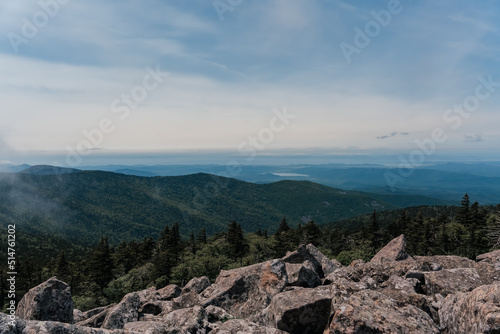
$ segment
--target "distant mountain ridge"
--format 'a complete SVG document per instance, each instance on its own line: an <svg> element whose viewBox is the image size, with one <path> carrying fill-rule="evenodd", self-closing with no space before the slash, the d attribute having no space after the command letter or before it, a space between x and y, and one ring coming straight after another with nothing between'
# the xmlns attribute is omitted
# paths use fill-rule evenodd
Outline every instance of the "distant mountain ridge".
<svg viewBox="0 0 500 334"><path fill-rule="evenodd" d="M376 210L395 209L409 206L428 205L447 205L451 202L420 196L382 195L352 191L346 191L306 181L284 181L267 184L257 184L206 174L197 174L173 177L142 177L98 171L82 171L54 175L26 173L10 174L0 174L0 224L16 223L24 232L34 234L48 234L70 240L93 243L102 235L108 235L113 242L158 235L165 225L178 222L184 236L204 228L211 234L225 230L230 220L237 220L246 231L266 230L273 231L284 216L294 225L311 220L323 224L350 218Z"/></svg>

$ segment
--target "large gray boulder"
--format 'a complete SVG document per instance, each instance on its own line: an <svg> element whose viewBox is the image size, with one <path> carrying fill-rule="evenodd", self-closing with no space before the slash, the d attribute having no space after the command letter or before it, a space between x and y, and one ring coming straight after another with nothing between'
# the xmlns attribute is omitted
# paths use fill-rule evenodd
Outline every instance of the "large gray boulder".
<svg viewBox="0 0 500 334"><path fill-rule="evenodd" d="M54 277L29 290L22 298L17 308L16 315L21 318L27 320L55 321L67 323L73 323L73 304L70 286Z"/></svg>
<svg viewBox="0 0 500 334"><path fill-rule="evenodd" d="M378 292L369 290L363 290L351 295L343 304L333 304L333 311L334 313L328 330L323 333L340 334L385 333L405 333L434 334L439 333L439 329L428 314L416 307L411 305L401 306L394 300Z"/></svg>
<svg viewBox="0 0 500 334"><path fill-rule="evenodd" d="M286 263L286 269L288 277L288 284L291 286L298 286L312 288L321 285L321 280L312 262L308 260L304 262L299 264L290 263Z"/></svg>
<svg viewBox="0 0 500 334"><path fill-rule="evenodd" d="M183 332L194 334L204 334L208 333L212 330L211 325L208 320L208 316L204 308L198 306L194 306L196 307L182 309L174 311L168 314L163 318L157 320L160 322L167 325L166 329L168 334L168 330L178 330L182 333Z"/></svg>
<svg viewBox="0 0 500 334"><path fill-rule="evenodd" d="M269 306L264 312L263 321L267 326L277 328L293 334L321 333L328 325L332 303L332 299L329 287L319 287L314 289L310 288L298 288L280 293L274 296Z"/></svg>
<svg viewBox="0 0 500 334"><path fill-rule="evenodd" d="M338 261L330 259L323 254L312 244L302 245L295 251L289 253L281 259L286 263L300 264L306 261L310 261L319 277L323 278L327 276L342 265Z"/></svg>
<svg viewBox="0 0 500 334"><path fill-rule="evenodd" d="M131 322L138 321L139 315L139 309L141 305L141 298L138 292L134 292L126 295L123 298L117 305L110 309L106 311L106 315L101 327L107 329L122 329L126 323Z"/></svg>
<svg viewBox="0 0 500 334"><path fill-rule="evenodd" d="M285 334L288 333L278 329L266 327L261 326L255 323L242 319L234 319L226 322L210 333L211 334Z"/></svg>
<svg viewBox="0 0 500 334"><path fill-rule="evenodd" d="M406 251L406 240L402 234L400 236L392 240L375 255L370 262L375 263L383 263L387 261L398 261L406 259L410 257Z"/></svg>
<svg viewBox="0 0 500 334"><path fill-rule="evenodd" d="M454 293L471 291L476 288L482 285L482 282L476 269L468 268L458 268L454 269L449 269L433 272L424 272L426 291L427 295L431 295L440 294L444 296Z"/></svg>
<svg viewBox="0 0 500 334"><path fill-rule="evenodd" d="M439 311L440 325L443 333L450 334L459 334L500 333L500 283L482 286L475 289L471 292L448 295L442 303Z"/></svg>
<svg viewBox="0 0 500 334"><path fill-rule="evenodd" d="M158 298L161 300L166 300L168 301L173 299L177 297L181 294L182 290L181 288L174 284L170 284L161 289L157 290Z"/></svg>
<svg viewBox="0 0 500 334"><path fill-rule="evenodd" d="M215 305L222 308L232 315L238 318L245 318L250 320L268 306L273 296L283 291L288 282L288 278L285 263L280 260L273 260L262 263L240 268L227 271L221 271L215 282L201 293L203 300L203 306Z"/></svg>

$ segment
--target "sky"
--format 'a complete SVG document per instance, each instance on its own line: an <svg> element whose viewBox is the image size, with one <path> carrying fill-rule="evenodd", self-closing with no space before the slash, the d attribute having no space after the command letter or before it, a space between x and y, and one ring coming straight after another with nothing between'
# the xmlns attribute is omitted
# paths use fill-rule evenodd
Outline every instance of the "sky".
<svg viewBox="0 0 500 334"><path fill-rule="evenodd" d="M276 152L299 155L309 151L327 154L397 154L409 157L417 150L427 158L448 153L465 157L481 154L484 159L496 160L500 145L500 3L496 1L414 1L252 0L107 0L44 0L36 1L2 0L0 4L0 118L0 162L31 163L42 161L41 156L49 156L62 165L89 165L92 157L119 154L142 154L228 151L248 159Z"/></svg>

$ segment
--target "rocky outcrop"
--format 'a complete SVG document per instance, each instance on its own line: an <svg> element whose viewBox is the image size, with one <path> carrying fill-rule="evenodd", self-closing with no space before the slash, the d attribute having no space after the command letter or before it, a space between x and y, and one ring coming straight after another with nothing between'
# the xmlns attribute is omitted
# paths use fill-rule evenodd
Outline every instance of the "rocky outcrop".
<svg viewBox="0 0 500 334"><path fill-rule="evenodd" d="M468 293L460 293L449 295L442 303L439 312L440 324L443 333L450 334L452 333L457 334L500 333L500 283L489 285L479 287Z"/></svg>
<svg viewBox="0 0 500 334"><path fill-rule="evenodd" d="M406 251L406 240L403 234L391 241L384 247L372 258L371 263L382 263L385 261L398 261L408 259L409 255Z"/></svg>
<svg viewBox="0 0 500 334"><path fill-rule="evenodd" d="M426 294L431 295L440 294L444 296L453 293L470 291L482 285L480 277L477 271L471 268L458 268L454 269L449 269L433 272L424 273L425 280Z"/></svg>
<svg viewBox="0 0 500 334"><path fill-rule="evenodd" d="M173 299L179 296L180 295L182 290L176 285L175 284L171 284L166 286L165 287L158 290L157 289L158 298L161 300L166 300L168 301Z"/></svg>
<svg viewBox="0 0 500 334"><path fill-rule="evenodd" d="M283 291L288 283L288 278L285 263L280 260L274 260L259 264L227 271L222 271L213 285L204 290L200 296L204 299L203 306L215 305L224 309L234 316L240 318L252 318L257 315L268 306L273 296Z"/></svg>
<svg viewBox="0 0 500 334"><path fill-rule="evenodd" d="M408 305L400 308L395 301L378 292L369 290L363 290L351 295L346 302L333 307L334 314L330 324L329 329L326 333L344 334L365 333L439 333L439 329L428 314L414 306Z"/></svg>
<svg viewBox="0 0 500 334"><path fill-rule="evenodd" d="M332 299L330 289L326 286L315 289L305 288L298 288L278 294L274 296L269 306L264 312L264 318L263 322L270 326L283 330L289 333L297 334L320 333L328 325L332 303Z"/></svg>
<svg viewBox="0 0 500 334"><path fill-rule="evenodd" d="M274 328L264 327L246 320L240 319L235 319L233 320L229 320L213 331L209 334L286 334L287 332L279 330Z"/></svg>
<svg viewBox="0 0 500 334"><path fill-rule="evenodd" d="M152 334L259 333L266 334L295 333L333 333L338 334L361 333L500 333L500 256L498 251L478 256L476 261L456 256L418 256L404 258L404 237L400 236L383 248L370 262L357 261L346 268L328 258L312 245L303 245L283 258L232 270L222 270L213 284L205 277L192 279L182 289L174 284L158 290L151 288L127 294L119 303L83 312L73 309L68 285L53 278L33 289L23 299L18 314L28 319L41 319L47 316L51 321L16 319L13 323L11 317L0 313L0 333L11 334L58 333L67 334Z"/></svg>
<svg viewBox="0 0 500 334"><path fill-rule="evenodd" d="M306 261L310 261L319 277L322 278L326 277L336 269L342 265L338 261L329 259L324 255L312 244L307 245L301 245L296 251L288 253L282 260L286 263L301 264Z"/></svg>
<svg viewBox="0 0 500 334"><path fill-rule="evenodd" d="M322 283L320 278L312 262L308 260L304 262L299 264L290 263L286 263L286 269L288 276L288 284L291 286L297 286L313 288L318 286Z"/></svg>
<svg viewBox="0 0 500 334"><path fill-rule="evenodd" d="M69 323L73 323L73 304L70 286L54 277L31 289L24 295L17 308L16 315L21 318L27 320L55 321Z"/></svg>

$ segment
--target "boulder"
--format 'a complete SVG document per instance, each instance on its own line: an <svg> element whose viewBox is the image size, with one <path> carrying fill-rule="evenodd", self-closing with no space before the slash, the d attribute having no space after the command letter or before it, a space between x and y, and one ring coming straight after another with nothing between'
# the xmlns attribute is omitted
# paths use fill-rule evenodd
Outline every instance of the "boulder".
<svg viewBox="0 0 500 334"><path fill-rule="evenodd" d="M180 295L182 290L176 285L174 284L170 284L161 289L157 290L158 298L161 300L166 300L168 301L173 299L179 296Z"/></svg>
<svg viewBox="0 0 500 334"><path fill-rule="evenodd" d="M286 269L288 277L288 284L292 286L299 286L311 288L321 285L321 280L315 269L315 268L312 262L307 260L302 263L298 264L290 263L286 263Z"/></svg>
<svg viewBox="0 0 500 334"><path fill-rule="evenodd" d="M336 269L342 266L338 261L330 259L323 254L312 244L302 245L295 251L289 253L281 259L286 263L291 263L298 264L302 263L306 261L310 261L313 265L317 274L322 278L326 277Z"/></svg>
<svg viewBox="0 0 500 334"><path fill-rule="evenodd" d="M426 294L431 295L440 294L444 296L458 292L469 292L483 284L476 269L468 268L458 268L456 269L447 269L435 272L428 272L424 273Z"/></svg>
<svg viewBox="0 0 500 334"><path fill-rule="evenodd" d="M400 307L397 302L376 291L364 290L355 293L347 299L345 303L332 305L334 314L329 327L324 333L338 334L385 333L417 333L422 334L439 333L439 329L428 314L414 306L410 305Z"/></svg>
<svg viewBox="0 0 500 334"><path fill-rule="evenodd" d="M392 240L375 255L370 262L375 263L382 263L388 261L398 261L408 259L409 255L406 251L406 240L402 234L400 236Z"/></svg>
<svg viewBox="0 0 500 334"><path fill-rule="evenodd" d="M263 322L270 327L277 328L293 334L321 333L327 327L329 320L332 303L332 299L329 287L319 287L314 289L308 288L298 288L280 293L274 296L268 308L264 311Z"/></svg>
<svg viewBox="0 0 500 334"><path fill-rule="evenodd" d="M124 325L124 334L134 334L138 333L151 334L191 334L187 331L178 329L174 329L170 326L156 321L141 321L137 322L130 322Z"/></svg>
<svg viewBox="0 0 500 334"><path fill-rule="evenodd" d="M159 320L162 324L166 324L167 333L169 333L168 330L180 330L182 334L183 332L195 334L204 334L210 332L212 329L210 324L208 320L208 316L204 308L199 306L195 306L195 307L178 310L176 310L166 315L166 316Z"/></svg>
<svg viewBox="0 0 500 334"><path fill-rule="evenodd" d="M210 333L211 334L286 334L287 332L282 331L278 329L260 326L258 324L241 319L234 319L226 322Z"/></svg>
<svg viewBox="0 0 500 334"><path fill-rule="evenodd" d="M112 304L112 305L91 310L91 317L81 321L77 322L76 325L86 327L90 327L97 328L101 327L109 312L115 305L116 304ZM100 312L96 314L95 315L94 311L97 311L100 310ZM83 313L87 316L85 313L87 312Z"/></svg>
<svg viewBox="0 0 500 334"><path fill-rule="evenodd" d="M101 327L107 329L122 329L126 323L131 322L138 321L139 314L138 310L141 305L141 298L140 293L135 292L125 295L123 298L117 305L110 309L106 311L107 313L105 318Z"/></svg>
<svg viewBox="0 0 500 334"><path fill-rule="evenodd" d="M219 307L213 305L209 305L209 306L205 308L206 314L207 312L208 321L211 323L221 322L221 323L233 318L232 316L223 309Z"/></svg>
<svg viewBox="0 0 500 334"><path fill-rule="evenodd" d="M440 325L442 333L453 334L500 333L500 284L495 284L482 286L475 289L471 292L448 295L442 303L439 311Z"/></svg>
<svg viewBox="0 0 500 334"><path fill-rule="evenodd" d="M217 306L222 308L232 315L239 318L251 318L259 314L262 310L268 306L273 296L283 291L288 282L288 278L285 263L280 260L273 260L262 263L240 268L227 271L222 270L215 282L201 293L204 307L211 305Z"/></svg>
<svg viewBox="0 0 500 334"><path fill-rule="evenodd" d="M500 261L500 250L496 250L494 251L476 256L476 261L479 262L499 263Z"/></svg>
<svg viewBox="0 0 500 334"><path fill-rule="evenodd" d="M73 318L75 323L82 321L86 319L85 313L77 309L74 309L73 312Z"/></svg>
<svg viewBox="0 0 500 334"><path fill-rule="evenodd" d="M70 286L54 277L52 278L29 290L23 297L19 303L16 311L16 315L21 318L27 320L58 321L68 323L73 323L73 304Z"/></svg>
<svg viewBox="0 0 500 334"><path fill-rule="evenodd" d="M184 287L182 290L181 295L190 293L195 292L193 293L199 294L208 287L211 285L209 277L204 276L200 278L194 278L189 281Z"/></svg>

